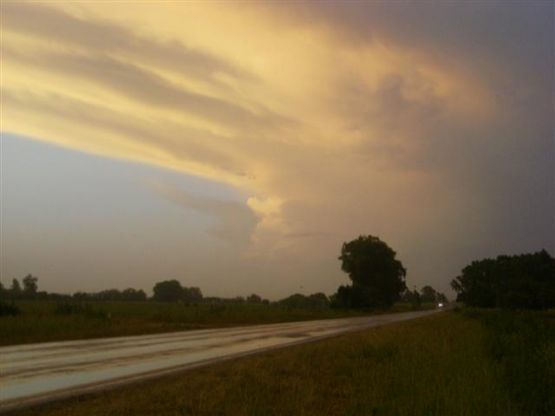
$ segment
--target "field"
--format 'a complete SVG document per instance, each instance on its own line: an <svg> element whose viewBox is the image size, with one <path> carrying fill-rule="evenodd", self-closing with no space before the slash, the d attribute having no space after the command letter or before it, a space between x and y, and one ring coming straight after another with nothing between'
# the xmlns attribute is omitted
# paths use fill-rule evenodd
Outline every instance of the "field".
<svg viewBox="0 0 555 416"><path fill-rule="evenodd" d="M507 313L472 310L447 312L413 321L397 324L219 364L146 383L139 384L18 413L16 415L213 415L464 415L473 416L550 415L555 414L555 313Z"/></svg>
<svg viewBox="0 0 555 416"><path fill-rule="evenodd" d="M314 309L295 309L275 304L226 304L211 305L203 304L193 305L147 302L110 302L60 303L44 301L20 301L15 304L23 311L20 315L0 317L0 345L10 345L26 343L143 334L195 329L319 319L339 318L370 313L369 312L336 310L328 308ZM407 311L412 307L408 304L399 304L387 311L374 311L374 313ZM423 305L424 309L435 305Z"/></svg>

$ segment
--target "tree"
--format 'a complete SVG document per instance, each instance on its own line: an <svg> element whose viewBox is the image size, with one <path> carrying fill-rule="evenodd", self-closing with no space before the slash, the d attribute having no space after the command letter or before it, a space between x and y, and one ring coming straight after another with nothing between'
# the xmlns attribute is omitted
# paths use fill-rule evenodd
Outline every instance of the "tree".
<svg viewBox="0 0 555 416"><path fill-rule="evenodd" d="M412 290L411 290L407 288L403 292L400 299L401 301L406 303L410 303L413 309L419 309L422 301L420 293L416 289Z"/></svg>
<svg viewBox="0 0 555 416"><path fill-rule="evenodd" d="M546 250L535 253L510 256L502 255L494 259L486 259L474 261L463 269L461 274L450 283L458 295L456 299L470 306L533 309L545 309L555 307L555 260Z"/></svg>
<svg viewBox="0 0 555 416"><path fill-rule="evenodd" d="M458 293L457 300L462 302L470 306L483 307L494 307L496 303L495 272L495 260L489 259L484 259L479 261L475 261L463 268L461 275L454 279L451 283L452 288Z"/></svg>
<svg viewBox="0 0 555 416"><path fill-rule="evenodd" d="M182 300L187 303L197 303L202 302L203 298L202 292L201 292L200 288L196 287L192 287L186 288L187 287L183 288Z"/></svg>
<svg viewBox="0 0 555 416"><path fill-rule="evenodd" d="M37 293L38 287L38 278L33 276L29 274L22 279L23 285L23 291L26 296L32 297Z"/></svg>
<svg viewBox="0 0 555 416"><path fill-rule="evenodd" d="M157 282L153 288L153 299L157 301L164 302L176 302L182 299L184 290L179 281L175 280L166 280L168 281Z"/></svg>
<svg viewBox="0 0 555 416"><path fill-rule="evenodd" d="M316 293L306 296L302 294L296 293L285 298L279 301L278 303L290 309L324 309L328 307L330 303L328 297L323 293Z"/></svg>
<svg viewBox="0 0 555 416"><path fill-rule="evenodd" d="M438 294L434 288L428 285L425 285L421 290L421 298L422 302L436 302Z"/></svg>
<svg viewBox="0 0 555 416"><path fill-rule="evenodd" d="M153 289L153 299L157 301L166 302L173 302L182 301L186 303L195 303L202 302L203 296L199 287L183 287L179 281L175 280L169 280L156 283Z"/></svg>
<svg viewBox="0 0 555 416"><path fill-rule="evenodd" d="M411 303L413 307L413 308L418 309L420 308L422 303L422 299L420 293L415 289L416 290L412 291L412 298Z"/></svg>
<svg viewBox="0 0 555 416"><path fill-rule="evenodd" d="M246 298L246 302L248 303L252 303L257 304L262 303L262 298L258 295L253 293Z"/></svg>
<svg viewBox="0 0 555 416"><path fill-rule="evenodd" d="M438 293L437 296L437 301L444 304L448 303L449 301L445 294L443 293Z"/></svg>
<svg viewBox="0 0 555 416"><path fill-rule="evenodd" d="M356 239L343 244L340 257L342 270L348 274L352 282L351 287L341 286L338 291L334 301L349 307L389 307L400 298L400 295L406 287L405 282L406 270L400 261L396 259L396 253L384 242L377 237L370 235L366 236L360 236Z"/></svg>
<svg viewBox="0 0 555 416"><path fill-rule="evenodd" d="M146 298L146 293L142 290L137 290L133 288L128 288L122 291L120 296L122 300L129 301L145 301L147 297Z"/></svg>
<svg viewBox="0 0 555 416"><path fill-rule="evenodd" d="M319 293L315 293L308 296L308 299L313 308L322 309L328 308L330 305L330 300L328 296L321 292L317 292Z"/></svg>
<svg viewBox="0 0 555 416"><path fill-rule="evenodd" d="M12 281L11 290L10 288L11 294L14 297L20 296L22 291L21 288L21 286L18 280L14 278Z"/></svg>

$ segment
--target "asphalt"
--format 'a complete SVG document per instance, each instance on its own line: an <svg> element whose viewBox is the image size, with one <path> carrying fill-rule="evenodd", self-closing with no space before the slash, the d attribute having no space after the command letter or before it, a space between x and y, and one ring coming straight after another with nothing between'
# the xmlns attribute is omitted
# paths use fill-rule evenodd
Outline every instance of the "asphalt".
<svg viewBox="0 0 555 416"><path fill-rule="evenodd" d="M441 310L430 310L340 319L308 321L241 327L166 333L162 334L19 345L0 348L0 413L115 387L246 355L307 342L311 342L344 333L417 318L435 313Z"/></svg>

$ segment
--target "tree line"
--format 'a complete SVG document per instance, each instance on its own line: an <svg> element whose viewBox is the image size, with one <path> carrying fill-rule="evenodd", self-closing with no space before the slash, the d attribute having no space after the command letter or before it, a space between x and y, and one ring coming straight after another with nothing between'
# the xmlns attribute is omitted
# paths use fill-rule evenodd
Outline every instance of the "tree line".
<svg viewBox="0 0 555 416"><path fill-rule="evenodd" d="M494 259L488 258L471 262L459 274L450 284L457 294L457 300L469 306L520 309L547 309L555 307L555 260L545 249L535 253L515 255L501 255ZM446 303L447 297L426 284L420 291L407 289L405 281L406 269L396 256L396 252L377 236L362 235L357 238L343 244L339 258L342 270L347 273L351 281L351 285L341 285L331 299L332 306L348 308L387 308L399 300L411 303L417 307L424 302Z"/></svg>
<svg viewBox="0 0 555 416"><path fill-rule="evenodd" d="M440 303L445 304L449 302L447 296L443 293L436 291L431 285L425 285L419 292L415 287L414 291L407 288L401 295L400 298L401 302L410 303L414 305L419 306L424 303Z"/></svg>
<svg viewBox="0 0 555 416"><path fill-rule="evenodd" d="M123 290L111 289L91 293L83 292L77 292L72 295L66 294L54 293L38 290L38 277L29 274L20 281L14 278L9 288L4 287L0 281L0 299L19 300L65 300L74 299L80 301L147 301L147 294L141 289L128 288Z"/></svg>
<svg viewBox="0 0 555 416"><path fill-rule="evenodd" d="M448 299L428 285L423 287L421 291L407 289L405 282L406 269L396 257L396 253L384 242L375 236L367 235L343 244L339 258L342 270L347 273L351 281L351 285L341 285L335 294L328 296L322 292L305 295L297 293L273 303L290 308L352 308L357 309L388 308L398 301L408 302L417 307L426 302L444 302ZM269 304L270 302L253 293L247 297L238 296L234 298L204 297L200 288L183 286L178 280L165 280L156 283L153 288L153 295L149 298L143 290L130 288L122 290L112 289L92 293L80 292L68 295L38 291L38 278L29 274L20 282L14 278L11 287L6 289L0 284L0 297L14 300L27 299L37 299L91 301L136 301L179 302L187 304L205 303L214 304L238 304L242 303L261 304Z"/></svg>
<svg viewBox="0 0 555 416"><path fill-rule="evenodd" d="M471 262L459 274L450 284L457 294L457 300L469 306L492 308L529 309L547 309L555 307L555 260L545 249L535 253L515 255L501 255L494 259L488 258ZM332 304L338 307L357 308L389 307L396 301L401 300L418 305L422 302L433 302L444 303L447 299L444 294L438 292L428 285L423 287L420 292L408 290L405 282L406 270L392 249L376 236L364 235L343 244L340 257L341 267L348 275L351 281L351 285L342 285L332 297Z"/></svg>
<svg viewBox="0 0 555 416"><path fill-rule="evenodd" d="M294 294L274 303L293 308L352 308L359 309L388 308L398 301L407 302L418 308L421 303L431 302L446 303L447 297L427 284L420 291L407 289L405 279L407 271L393 249L378 237L370 235L362 235L352 241L343 243L340 254L341 268L348 276L351 282L347 285L341 285L334 294L329 297L323 293L315 293L310 295ZM555 307L555 259L545 250L535 253L510 256L502 255L494 259L484 259L472 262L450 283L457 294L457 300L469 306L543 309ZM145 301L223 304L238 304L242 303L265 304L271 303L255 294L246 297L238 296L234 298L204 297L199 287L183 287L178 280L167 280L156 283L153 288L153 295L149 298L143 290L130 288L123 290L111 289L93 293L80 292L70 295L42 292L38 292L38 278L29 274L23 278L21 283L14 278L10 288L5 288L0 282L0 297L14 300L23 299L69 299L99 301Z"/></svg>
<svg viewBox="0 0 555 416"><path fill-rule="evenodd" d="M143 302L147 301L162 302L177 302L185 304L208 304L215 305L254 304L267 305L271 303L278 304L290 308L324 308L330 305L330 299L323 293L317 293L306 296L301 294L294 294L276 302L271 302L254 293L247 296L239 296L228 298L211 296L206 298L199 287L185 287L177 280L166 280L155 283L151 298L141 289L128 288L123 290L113 289L104 290L97 292L84 292L80 291L73 294L50 293L38 290L38 277L31 275L27 275L20 281L14 278L10 287L6 289L0 281L0 300L42 300L86 302L91 301L130 301Z"/></svg>
<svg viewBox="0 0 555 416"><path fill-rule="evenodd" d="M457 300L469 306L489 308L534 309L546 309L555 307L555 260L545 249L535 253L515 255L501 255L494 259L488 258L472 262L461 270L461 274L451 281L451 286L457 293Z"/></svg>

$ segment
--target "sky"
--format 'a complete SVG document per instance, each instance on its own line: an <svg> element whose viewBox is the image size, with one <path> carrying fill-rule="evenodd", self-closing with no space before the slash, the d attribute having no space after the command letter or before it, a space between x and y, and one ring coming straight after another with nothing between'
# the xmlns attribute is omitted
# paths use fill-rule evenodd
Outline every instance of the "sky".
<svg viewBox="0 0 555 416"><path fill-rule="evenodd" d="M342 243L366 234L377 235L394 249L407 270L407 285L411 288L428 284L451 295L448 283L473 259L545 249L555 255L554 3L550 1L195 2L173 1L5 1L1 2L1 178L2 226L1 281L6 284L29 273L39 277L39 289L62 292L133 287L150 291L156 281L174 279L214 296L259 295L275 300L293 293L333 292L348 280L338 260Z"/></svg>

